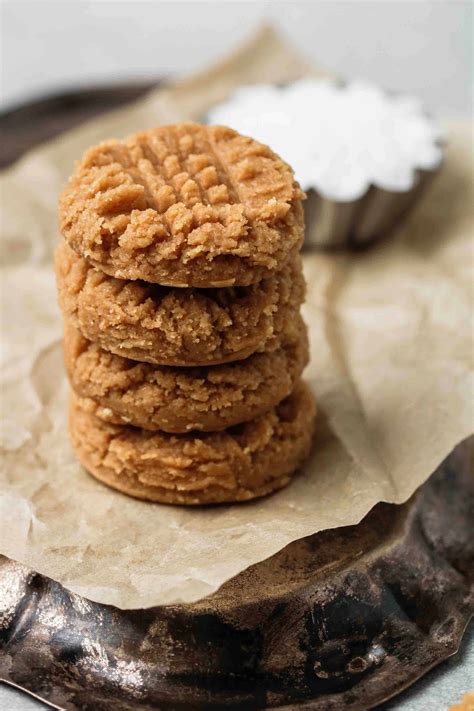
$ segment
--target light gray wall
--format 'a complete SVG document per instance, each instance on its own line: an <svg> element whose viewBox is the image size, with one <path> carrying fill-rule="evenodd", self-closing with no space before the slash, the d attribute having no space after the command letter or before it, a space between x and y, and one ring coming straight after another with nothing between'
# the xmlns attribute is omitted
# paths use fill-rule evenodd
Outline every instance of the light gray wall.
<svg viewBox="0 0 474 711"><path fill-rule="evenodd" d="M55 2L40 0L2 0L2 92L4 106L11 105L42 92L109 80L185 73L203 67L239 43L264 19L270 20L304 53L314 61L349 77L363 76L380 83L389 89L406 91L420 95L430 109L445 115L467 115L472 107L472 3L452 0L327 0L315 2L168 2L59 0Z"/></svg>

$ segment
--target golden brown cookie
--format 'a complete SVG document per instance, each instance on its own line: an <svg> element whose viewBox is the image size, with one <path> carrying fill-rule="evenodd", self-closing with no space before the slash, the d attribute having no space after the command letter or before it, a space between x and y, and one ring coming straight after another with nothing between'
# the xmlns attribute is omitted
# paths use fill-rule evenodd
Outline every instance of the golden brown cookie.
<svg viewBox="0 0 474 711"><path fill-rule="evenodd" d="M182 368L159 366L129 360L110 353L84 338L78 330L66 322L64 338L65 365L72 387L79 396L91 399L91 408L95 407L94 414L102 420L115 424L129 424L146 429L178 433L192 430L207 431L218 431L262 415L290 394L308 361L308 341L305 324L300 316L282 339L281 345L272 352L255 354L243 361L206 368Z"/></svg>
<svg viewBox="0 0 474 711"><path fill-rule="evenodd" d="M65 314L87 339L97 343L106 350L131 359L162 365L186 366L211 365L242 359L257 351L270 350L277 346L286 323L295 320L306 291L300 257L296 256L275 276L250 286L200 290L156 286L137 281L119 280L95 269L62 240L56 251L55 262L60 305Z"/></svg>
<svg viewBox="0 0 474 711"><path fill-rule="evenodd" d="M289 256L302 245L304 227L301 200L304 195L295 181L291 168L267 147L228 128L183 123L157 128L134 135L123 141L110 140L88 150L77 166L61 197L59 206L60 228L70 245L96 267L117 278L147 281L172 286L216 287L251 284L268 277L283 267Z"/></svg>
<svg viewBox="0 0 474 711"><path fill-rule="evenodd" d="M163 503L190 505L242 501L265 495L288 484L290 479L309 453L314 425L315 406L312 394L307 385L300 381L290 396L263 416L221 432L176 435L105 423L88 410L88 401L82 401L72 391L70 406L70 431L73 446L80 461L89 472L104 483L129 495Z"/></svg>

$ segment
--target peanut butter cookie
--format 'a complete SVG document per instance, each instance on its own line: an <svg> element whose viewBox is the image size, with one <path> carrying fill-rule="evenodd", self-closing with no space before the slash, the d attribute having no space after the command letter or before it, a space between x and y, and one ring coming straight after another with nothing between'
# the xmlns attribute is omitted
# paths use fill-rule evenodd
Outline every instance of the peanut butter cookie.
<svg viewBox="0 0 474 711"><path fill-rule="evenodd" d="M286 485L309 453L314 425L315 406L313 397L308 387L300 381L289 397L269 412L254 420L217 433L184 434L176 435L105 423L89 410L90 402L80 400L75 394L71 394L70 417L70 431L73 446L81 463L95 477L112 487L132 496L164 503L193 505L247 500L267 494Z"/></svg>
<svg viewBox="0 0 474 711"><path fill-rule="evenodd" d="M286 323L296 320L299 307L304 297L305 285L298 254L279 273L258 283L245 287L232 287L217 289L183 289L146 284L142 282L116 279L94 268L63 241L56 250L55 262L60 305L65 314L87 339L98 344L104 349L127 358L162 365L185 366L213 365L243 359L255 352L274 349L278 344Z"/></svg>
<svg viewBox="0 0 474 711"><path fill-rule="evenodd" d="M295 181L291 168L267 147L228 128L184 123L157 128L134 135L123 141L110 140L88 150L77 166L59 201L60 229L71 246L92 264L114 277L182 287L216 287L251 284L268 277L281 268L287 260L302 244L304 227L301 200L304 195Z"/></svg>
<svg viewBox="0 0 474 711"><path fill-rule="evenodd" d="M129 360L110 353L84 338L79 331L66 322L64 340L64 351L66 368L72 387L79 396L91 399L90 409L94 408L94 414L102 420L115 424L129 424L146 429L178 433L192 430L205 431L218 431L262 415L290 394L308 361L308 341L305 324L300 316L296 323L290 325L289 332L284 334L281 345L272 352L252 355L244 361L207 368L182 368L159 366Z"/></svg>

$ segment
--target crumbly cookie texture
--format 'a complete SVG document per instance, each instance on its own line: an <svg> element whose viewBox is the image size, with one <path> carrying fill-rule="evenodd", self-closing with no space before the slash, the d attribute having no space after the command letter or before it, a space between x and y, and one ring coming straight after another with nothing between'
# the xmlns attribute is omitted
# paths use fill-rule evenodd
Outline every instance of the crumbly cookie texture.
<svg viewBox="0 0 474 711"><path fill-rule="evenodd" d="M60 229L71 246L98 268L115 277L175 286L216 287L251 284L268 277L283 266L290 254L302 244L304 227L301 200L304 195L295 180L292 169L267 147L228 128L184 123L157 128L134 135L123 141L110 140L88 150L77 166L59 201Z"/></svg>
<svg viewBox="0 0 474 711"><path fill-rule="evenodd" d="M299 254L295 255L279 273L258 283L245 287L233 287L201 290L166 287L116 279L94 268L62 241L56 250L55 263L60 305L64 313L87 339L96 343L106 350L131 359L160 365L189 366L212 365L243 359L257 351L272 350L278 345L286 324L295 319L306 292Z"/></svg>
<svg viewBox="0 0 474 711"><path fill-rule="evenodd" d="M115 424L129 424L146 429L177 433L191 431L218 431L262 415L290 394L308 361L308 339L305 325L300 316L295 324L289 324L288 333L284 334L281 345L272 352L252 355L244 361L207 368L176 368L135 362L110 353L84 338L78 330L66 322L64 337L64 352L66 369L72 386L77 394L90 400L88 410L104 421Z"/></svg>
<svg viewBox="0 0 474 711"><path fill-rule="evenodd" d="M221 432L174 435L105 423L89 411L88 402L81 400L72 392L70 404L70 431L73 446L81 463L95 477L112 487L132 496L158 502L190 505L242 501L265 495L286 485L309 453L314 426L315 405L311 390L300 381L290 396L266 414L256 419Z"/></svg>

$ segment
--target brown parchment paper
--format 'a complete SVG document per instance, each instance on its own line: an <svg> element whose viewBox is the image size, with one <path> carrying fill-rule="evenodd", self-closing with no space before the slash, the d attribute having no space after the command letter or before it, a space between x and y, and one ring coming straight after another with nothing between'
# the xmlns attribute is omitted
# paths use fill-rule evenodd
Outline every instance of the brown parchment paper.
<svg viewBox="0 0 474 711"><path fill-rule="evenodd" d="M56 197L75 160L90 143L111 136L119 137L158 123L202 116L212 102L222 98L239 83L289 80L311 70L269 30L264 30L235 56L203 74L162 91L154 91L144 100L89 123L29 153L1 178L2 250L2 394L1 398L3 459L0 509L0 552L62 583L68 588L91 599L128 609L201 598L247 566L271 555L292 541L322 529L357 523L377 501L404 502L458 443L472 431L472 209L471 126L467 123L450 124L446 165L407 223L391 239L362 255L305 254L304 264L309 286L305 314L311 332L312 360L306 374L318 398L321 413L314 452L301 474L288 489L266 499L249 504L197 510L154 505L132 500L101 485L86 474L74 459L66 432L66 383L61 358L61 319L57 305L50 255L57 240Z"/></svg>

